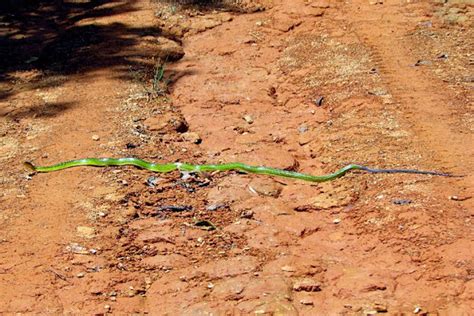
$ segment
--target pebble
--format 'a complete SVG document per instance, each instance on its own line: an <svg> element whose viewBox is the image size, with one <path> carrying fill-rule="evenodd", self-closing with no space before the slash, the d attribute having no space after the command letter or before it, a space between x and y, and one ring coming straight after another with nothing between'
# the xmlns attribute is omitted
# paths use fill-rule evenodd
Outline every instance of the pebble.
<svg viewBox="0 0 474 316"><path fill-rule="evenodd" d="M221 203L217 204L212 204L206 207L206 210L209 211L215 211L222 208L226 208L228 206L224 203Z"/></svg>
<svg viewBox="0 0 474 316"><path fill-rule="evenodd" d="M137 217L138 213L137 209L135 207L131 206L130 205L127 209L122 212L123 216L127 217L128 218L133 218Z"/></svg>
<svg viewBox="0 0 474 316"><path fill-rule="evenodd" d="M160 180L160 178L154 176L150 176L147 180L146 182L149 187L155 187L158 183Z"/></svg>
<svg viewBox="0 0 474 316"><path fill-rule="evenodd" d="M442 59L447 59L448 58L448 54L444 53L442 53L438 55L437 58Z"/></svg>
<svg viewBox="0 0 474 316"><path fill-rule="evenodd" d="M300 300L300 303L303 305L314 305L314 303L311 299L307 298L304 298Z"/></svg>
<svg viewBox="0 0 474 316"><path fill-rule="evenodd" d="M270 179L258 178L254 178L248 186L249 190L253 193L255 193L259 195L266 196L274 197L275 198L279 196L282 190L282 186L278 183Z"/></svg>
<svg viewBox="0 0 474 316"><path fill-rule="evenodd" d="M253 117L249 115L245 115L244 117L243 115L243 119L249 124L252 124L254 121Z"/></svg>
<svg viewBox="0 0 474 316"><path fill-rule="evenodd" d="M416 66L415 67L417 66L430 65L433 63L431 61L427 60L417 60L417 62L412 66Z"/></svg>
<svg viewBox="0 0 474 316"><path fill-rule="evenodd" d="M70 243L66 248L66 250L72 252L72 253L81 254L89 254L86 248L83 246L76 243Z"/></svg>
<svg viewBox="0 0 474 316"><path fill-rule="evenodd" d="M181 116L177 114L173 113L166 113L164 114L158 115L154 117L149 118L144 121L144 125L151 131L156 131L164 133L168 131L176 131L180 133L187 132L188 128L188 124L185 119Z"/></svg>
<svg viewBox="0 0 474 316"><path fill-rule="evenodd" d="M294 267L290 266L285 266L281 267L281 270L285 272L294 272L297 270Z"/></svg>
<svg viewBox="0 0 474 316"><path fill-rule="evenodd" d="M311 133L304 133L299 135L298 142L300 146L303 146L310 143L317 138Z"/></svg>
<svg viewBox="0 0 474 316"><path fill-rule="evenodd" d="M407 205L412 203L413 201L409 199L395 199L394 201L393 199L393 204L400 205Z"/></svg>
<svg viewBox="0 0 474 316"><path fill-rule="evenodd" d="M243 211L240 217L243 218L248 219L252 219L254 215L254 212L251 210L245 210L247 211Z"/></svg>
<svg viewBox="0 0 474 316"><path fill-rule="evenodd" d="M379 303L375 303L373 307L374 310L378 312L376 313L387 313L388 311L388 309L386 305L384 304Z"/></svg>
<svg viewBox="0 0 474 316"><path fill-rule="evenodd" d="M186 132L182 134L182 136L183 140L197 144L201 143L202 140L198 133L192 132Z"/></svg>
<svg viewBox="0 0 474 316"><path fill-rule="evenodd" d="M316 97L313 101L315 105L319 107L320 106L322 106L324 99L324 97L323 96L320 96Z"/></svg>
<svg viewBox="0 0 474 316"><path fill-rule="evenodd" d="M468 196L460 197L461 196L452 195L454 196L449 196L449 199L455 201L464 201L469 199L472 197Z"/></svg>
<svg viewBox="0 0 474 316"><path fill-rule="evenodd" d="M339 224L341 221L341 219L337 218L333 220L334 225L335 224Z"/></svg>
<svg viewBox="0 0 474 316"><path fill-rule="evenodd" d="M77 274L76 277L79 278L83 278L85 275L85 273L83 272L81 272Z"/></svg>
<svg viewBox="0 0 474 316"><path fill-rule="evenodd" d="M306 292L316 292L321 291L321 285L320 283L310 279L305 279L295 283L293 286L293 290L299 292L301 291Z"/></svg>
<svg viewBox="0 0 474 316"><path fill-rule="evenodd" d="M93 139L91 140L98 141L100 140L100 136L95 134L94 136L93 134L91 138Z"/></svg>
<svg viewBox="0 0 474 316"><path fill-rule="evenodd" d="M307 125L303 124L298 127L298 132L300 133L304 133L308 131L309 129Z"/></svg>
<svg viewBox="0 0 474 316"><path fill-rule="evenodd" d="M375 89L368 91L369 96L370 95L379 96L387 96L388 94L387 90L380 88L375 88Z"/></svg>

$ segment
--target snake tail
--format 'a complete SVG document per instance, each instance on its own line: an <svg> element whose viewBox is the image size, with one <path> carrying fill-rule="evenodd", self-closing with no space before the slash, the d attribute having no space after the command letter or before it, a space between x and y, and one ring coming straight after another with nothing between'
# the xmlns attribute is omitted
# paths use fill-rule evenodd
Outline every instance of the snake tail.
<svg viewBox="0 0 474 316"><path fill-rule="evenodd" d="M229 171L233 170L257 174L262 174L295 179L313 182L323 182L333 180L343 176L348 172L352 170L359 170L371 173L400 173L421 174L437 176L446 176L451 177L451 174L432 171L426 171L411 169L374 169L355 164L350 164L340 169L333 173L318 176L291 171L263 166L255 166L237 162L221 164L213 164L195 165L186 163L174 162L176 163L158 164L135 158L84 158L86 159L71 160L48 166L36 166L30 162L24 162L25 167L34 172L43 173L52 172L74 167L85 166L105 167L108 166L125 166L129 165L155 172L165 173L177 170L184 173L193 173L219 171Z"/></svg>

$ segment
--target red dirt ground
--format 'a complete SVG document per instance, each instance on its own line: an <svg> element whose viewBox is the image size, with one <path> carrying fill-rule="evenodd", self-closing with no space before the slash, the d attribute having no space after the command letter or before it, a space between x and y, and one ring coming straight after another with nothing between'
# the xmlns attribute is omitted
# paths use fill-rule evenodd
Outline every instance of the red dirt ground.
<svg viewBox="0 0 474 316"><path fill-rule="evenodd" d="M474 153L473 76L473 7L471 1L276 1L225 2L208 6L125 0L121 1L70 1L59 9L45 4L27 13L2 15L1 25L0 128L0 204L0 313L68 314L147 313L155 315L239 315L243 314L326 315L378 314L469 315L474 311L474 255L472 222L474 214ZM42 165L76 158L134 156L159 162L185 161L194 163L247 162L317 174L329 173L351 162L375 167L438 170L466 176L451 178L416 175L373 175L354 173L329 183L317 184L231 172L182 178L177 174L156 175L132 168L78 168L30 177L20 164L26 159ZM164 78L153 85L154 72L164 63ZM197 222L212 223L215 227L197 226Z"/></svg>

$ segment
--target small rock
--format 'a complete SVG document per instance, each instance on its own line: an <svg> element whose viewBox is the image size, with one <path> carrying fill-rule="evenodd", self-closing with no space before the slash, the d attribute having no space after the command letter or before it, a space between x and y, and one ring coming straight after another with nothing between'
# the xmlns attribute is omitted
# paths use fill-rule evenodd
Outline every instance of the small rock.
<svg viewBox="0 0 474 316"><path fill-rule="evenodd" d="M240 217L243 218L248 219L252 219L254 215L254 212L251 210L246 210L248 211L243 211Z"/></svg>
<svg viewBox="0 0 474 316"><path fill-rule="evenodd" d="M98 141L100 140L100 136L95 134L94 136L93 134L91 138L93 139L91 140Z"/></svg>
<svg viewBox="0 0 474 316"><path fill-rule="evenodd" d="M341 221L341 219L337 218L333 220L334 225L335 224L339 224Z"/></svg>
<svg viewBox="0 0 474 316"><path fill-rule="evenodd" d="M149 187L155 187L161 179L157 177L153 176L150 176L147 180L146 182Z"/></svg>
<svg viewBox="0 0 474 316"><path fill-rule="evenodd" d="M471 198L470 196L462 196L464 197L454 195L453 196L449 196L449 199L455 201L463 201L467 200Z"/></svg>
<svg viewBox="0 0 474 316"><path fill-rule="evenodd" d="M415 68L416 66L431 65L432 63L431 61L425 60L419 60L414 64Z"/></svg>
<svg viewBox="0 0 474 316"><path fill-rule="evenodd" d="M298 132L300 133L304 133L308 131L309 129L307 125L303 124L298 127Z"/></svg>
<svg viewBox="0 0 474 316"><path fill-rule="evenodd" d="M431 28L433 25L432 21L423 21L418 24L423 27Z"/></svg>
<svg viewBox="0 0 474 316"><path fill-rule="evenodd" d="M129 206L127 209L122 212L122 215L127 218L134 218L138 216L138 212L136 208L132 206Z"/></svg>
<svg viewBox="0 0 474 316"><path fill-rule="evenodd" d="M254 121L253 117L249 115L245 115L244 117L243 115L243 119L249 124L252 124Z"/></svg>
<svg viewBox="0 0 474 316"><path fill-rule="evenodd" d="M438 55L437 58L440 59L447 59L448 58L448 54L444 53L442 53Z"/></svg>
<svg viewBox="0 0 474 316"><path fill-rule="evenodd" d="M258 21L254 24L259 27L263 25L263 22L262 21Z"/></svg>
<svg viewBox="0 0 474 316"><path fill-rule="evenodd" d="M386 90L382 88L375 88L372 90L368 91L369 96L370 95L379 96L387 96L388 94L387 90Z"/></svg>
<svg viewBox="0 0 474 316"><path fill-rule="evenodd" d="M184 141L191 142L197 144L201 143L202 140L198 133L192 132L186 132L182 134L182 137Z"/></svg>
<svg viewBox="0 0 474 316"><path fill-rule="evenodd" d="M83 272L81 272L77 274L76 277L79 278L83 278L85 275L85 273Z"/></svg>
<svg viewBox="0 0 474 316"><path fill-rule="evenodd" d="M281 267L281 270L285 272L296 272L296 268L295 268L291 266L285 266Z"/></svg>
<svg viewBox="0 0 474 316"><path fill-rule="evenodd" d="M77 235L84 238L91 239L95 237L95 229L92 227L82 226L78 226L76 229Z"/></svg>
<svg viewBox="0 0 474 316"><path fill-rule="evenodd" d="M317 97L313 100L313 101L315 105L319 107L322 106L324 99L324 97L323 96L319 96Z"/></svg>
<svg viewBox="0 0 474 316"><path fill-rule="evenodd" d="M295 283L293 286L293 290L298 292L302 291L307 292L316 292L321 291L321 285L320 283L310 279L305 279Z"/></svg>
<svg viewBox="0 0 474 316"><path fill-rule="evenodd" d="M315 135L314 135L311 133L302 133L304 134L300 134L298 138L298 142L300 146L303 146L310 143L314 140L315 140Z"/></svg>
<svg viewBox="0 0 474 316"><path fill-rule="evenodd" d="M412 203L413 201L409 199L395 199L394 201L393 199L393 204L400 205L407 205Z"/></svg>
<svg viewBox="0 0 474 316"><path fill-rule="evenodd" d="M67 251L77 254L89 254L86 248L83 246L76 243L70 243L66 248Z"/></svg>
<svg viewBox="0 0 474 316"><path fill-rule="evenodd" d="M379 313L387 313L388 311L388 309L386 305L384 304L376 303L373 305L373 309Z"/></svg>
<svg viewBox="0 0 474 316"><path fill-rule="evenodd" d="M220 203L218 204L212 204L207 206L206 209L208 211L215 211L222 208L226 208L227 206L228 205L224 203Z"/></svg>
<svg viewBox="0 0 474 316"><path fill-rule="evenodd" d="M414 310L413 311L414 314L418 314L419 313L423 310L422 309L420 306L415 306Z"/></svg>
<svg viewBox="0 0 474 316"><path fill-rule="evenodd" d="M209 284L208 282L207 288L212 289L214 288L214 285L211 281Z"/></svg>
<svg viewBox="0 0 474 316"><path fill-rule="evenodd" d="M248 187L250 191L259 195L274 197L275 198L279 196L282 190L282 186L278 183L270 179L266 178L255 178L249 183Z"/></svg>
<svg viewBox="0 0 474 316"><path fill-rule="evenodd" d="M305 305L314 305L314 302L309 298L304 298L300 300L300 304Z"/></svg>
<svg viewBox="0 0 474 316"><path fill-rule="evenodd" d="M166 133L172 131L176 131L180 133L187 132L188 128L188 124L185 119L181 116L177 114L173 113L164 113L166 114L161 114L154 117L150 117L144 121L145 126L151 131L157 131L161 133Z"/></svg>

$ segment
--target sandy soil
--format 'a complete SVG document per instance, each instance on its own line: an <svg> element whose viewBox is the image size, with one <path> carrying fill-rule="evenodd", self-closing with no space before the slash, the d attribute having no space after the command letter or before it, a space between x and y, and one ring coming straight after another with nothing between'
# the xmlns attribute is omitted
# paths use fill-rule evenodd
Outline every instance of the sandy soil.
<svg viewBox="0 0 474 316"><path fill-rule="evenodd" d="M2 7L0 30L0 204L0 313L86 314L225 315L263 314L304 315L374 315L378 313L432 315L469 315L474 309L474 256L472 220L474 215L474 176L470 167L474 162L473 64L473 1L269 1L216 1L210 5L138 0L124 1L66 1L58 7L58 1L14 11ZM42 165L84 157L115 157L134 156L159 162L212 163L238 161L316 174L329 173L351 162L383 168L413 168L448 172L465 176L452 178L417 175L373 175L354 173L329 183L317 184L238 173L200 174L183 180L178 173L156 174L133 168L81 168L31 176L21 165L26 159ZM155 79L163 68L163 78Z"/></svg>

